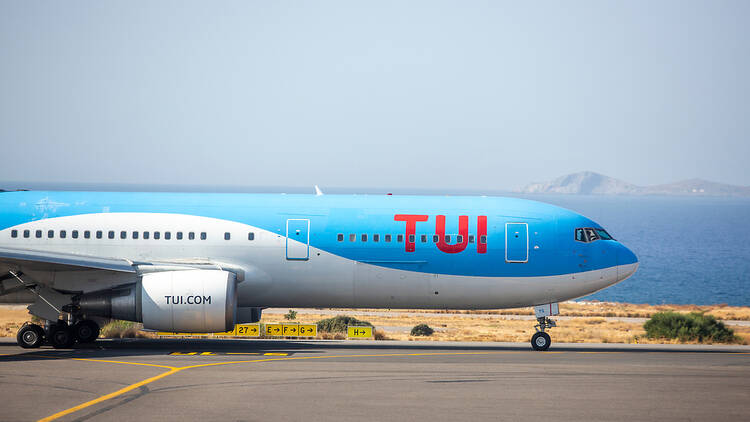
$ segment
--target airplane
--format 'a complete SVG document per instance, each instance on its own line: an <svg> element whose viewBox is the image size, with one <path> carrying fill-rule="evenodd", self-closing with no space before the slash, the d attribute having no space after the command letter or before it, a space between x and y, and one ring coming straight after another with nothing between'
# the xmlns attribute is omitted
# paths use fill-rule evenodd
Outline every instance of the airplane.
<svg viewBox="0 0 750 422"><path fill-rule="evenodd" d="M558 303L590 294L629 278L638 268L638 258L597 223L577 213L544 202L502 197L375 195L325 195L316 187L316 194L269 194L17 191L0 192L0 302L32 303L27 310L45 324L26 323L16 334L19 346L32 349L46 343L60 349L97 340L100 331L94 317L112 318L143 323L144 329L175 332L230 332L235 324L259 321L264 307L486 309L534 307L537 323L531 341L533 350L547 350L552 342L547 330L557 325L550 317L559 314Z"/></svg>

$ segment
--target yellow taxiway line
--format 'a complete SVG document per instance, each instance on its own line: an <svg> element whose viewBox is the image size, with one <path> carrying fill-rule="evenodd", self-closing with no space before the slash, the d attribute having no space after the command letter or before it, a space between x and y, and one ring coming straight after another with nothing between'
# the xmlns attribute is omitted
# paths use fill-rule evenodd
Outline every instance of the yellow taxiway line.
<svg viewBox="0 0 750 422"><path fill-rule="evenodd" d="M132 384L113 392L56 413L38 420L41 422L52 421L75 412L116 397L138 388L169 376L184 370L200 368L245 363L256 363L301 360L345 358L399 357L447 356L468 355L479 355L525 353L521 351L498 351L490 352L437 352L415 353L369 354L318 356L290 357L280 357L249 360L243 360L208 363L178 367L172 366L133 362L107 360L80 358L68 358L74 360L92 362L120 364L148 366L169 369L160 374ZM620 353L614 352L579 351L575 352L553 351L542 353L549 354L574 353ZM742 352L728 352L732 354L750 354ZM60 358L51 356L37 355L48 358ZM242 353L226 353L236 355Z"/></svg>

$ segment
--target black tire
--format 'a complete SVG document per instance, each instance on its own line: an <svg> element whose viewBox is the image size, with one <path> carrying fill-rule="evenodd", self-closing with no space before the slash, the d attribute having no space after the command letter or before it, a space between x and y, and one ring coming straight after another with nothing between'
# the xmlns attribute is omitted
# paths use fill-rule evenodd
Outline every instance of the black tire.
<svg viewBox="0 0 750 422"><path fill-rule="evenodd" d="M75 338L71 329L67 324L55 324L49 329L48 338L49 343L55 348L68 348L72 347L75 342Z"/></svg>
<svg viewBox="0 0 750 422"><path fill-rule="evenodd" d="M547 333L543 332L536 332L532 337L531 342L532 348L536 351L546 351L550 347L551 343L551 338Z"/></svg>
<svg viewBox="0 0 750 422"><path fill-rule="evenodd" d="M95 341L98 337L100 332L100 327L95 321L91 320L81 320L74 324L72 328L74 339L81 343L91 343Z"/></svg>
<svg viewBox="0 0 750 422"><path fill-rule="evenodd" d="M41 346L45 338L43 328L35 324L26 324L17 332L17 344L23 348L37 348Z"/></svg>

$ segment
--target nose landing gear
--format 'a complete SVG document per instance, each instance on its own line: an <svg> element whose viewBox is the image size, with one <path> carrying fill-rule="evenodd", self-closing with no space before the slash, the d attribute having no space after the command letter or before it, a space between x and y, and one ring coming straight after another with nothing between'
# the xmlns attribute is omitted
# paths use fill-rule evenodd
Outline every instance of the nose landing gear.
<svg viewBox="0 0 750 422"><path fill-rule="evenodd" d="M548 317L550 316L559 314L559 308L557 303L550 304L540 305L534 307L537 324L534 328L538 331L531 337L531 346L536 351L545 351L551 346L551 337L544 331L556 326L556 322Z"/></svg>

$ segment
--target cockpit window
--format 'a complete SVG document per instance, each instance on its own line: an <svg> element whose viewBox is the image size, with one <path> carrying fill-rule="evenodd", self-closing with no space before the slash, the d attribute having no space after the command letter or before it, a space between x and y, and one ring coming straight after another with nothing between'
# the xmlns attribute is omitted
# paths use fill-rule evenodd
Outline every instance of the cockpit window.
<svg viewBox="0 0 750 422"><path fill-rule="evenodd" d="M615 239L604 230L602 229L596 229L596 231L600 238L604 240L613 240Z"/></svg>
<svg viewBox="0 0 750 422"><path fill-rule="evenodd" d="M614 240L605 230L597 228L576 228L575 231L575 240L586 243L592 242L600 239L605 240Z"/></svg>

